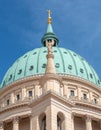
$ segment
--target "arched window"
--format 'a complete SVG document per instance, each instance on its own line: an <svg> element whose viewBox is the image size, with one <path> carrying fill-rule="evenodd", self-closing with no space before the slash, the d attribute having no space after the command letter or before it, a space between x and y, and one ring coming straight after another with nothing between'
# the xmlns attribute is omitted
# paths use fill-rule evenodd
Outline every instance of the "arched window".
<svg viewBox="0 0 101 130"><path fill-rule="evenodd" d="M57 130L62 130L61 127L61 120L59 116L57 114Z"/></svg>
<svg viewBox="0 0 101 130"><path fill-rule="evenodd" d="M64 125L65 121L64 123L65 119L63 113L59 112L58 111L57 118L57 130L65 130L65 123Z"/></svg>
<svg viewBox="0 0 101 130"><path fill-rule="evenodd" d="M46 116L43 112L43 114L41 114L39 118L40 126L40 130L46 130Z"/></svg>

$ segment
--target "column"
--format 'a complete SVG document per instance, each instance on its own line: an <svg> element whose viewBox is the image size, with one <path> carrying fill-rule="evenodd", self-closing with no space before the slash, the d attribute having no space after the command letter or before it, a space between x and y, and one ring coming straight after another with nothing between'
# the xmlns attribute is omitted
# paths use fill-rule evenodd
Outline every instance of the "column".
<svg viewBox="0 0 101 130"><path fill-rule="evenodd" d="M86 116L86 130L92 130L92 123L91 116Z"/></svg>
<svg viewBox="0 0 101 130"><path fill-rule="evenodd" d="M74 130L74 117L75 113L72 113L71 117L71 121L72 125L71 123L72 127L72 130Z"/></svg>
<svg viewBox="0 0 101 130"><path fill-rule="evenodd" d="M40 130L39 127L39 120L37 115L33 116L31 116L30 119L30 130Z"/></svg>
<svg viewBox="0 0 101 130"><path fill-rule="evenodd" d="M30 116L30 130L33 130L33 116Z"/></svg>
<svg viewBox="0 0 101 130"><path fill-rule="evenodd" d="M2 122L0 122L0 130L4 130L4 123Z"/></svg>
<svg viewBox="0 0 101 130"><path fill-rule="evenodd" d="M13 130L19 130L19 117L14 117L13 122Z"/></svg>

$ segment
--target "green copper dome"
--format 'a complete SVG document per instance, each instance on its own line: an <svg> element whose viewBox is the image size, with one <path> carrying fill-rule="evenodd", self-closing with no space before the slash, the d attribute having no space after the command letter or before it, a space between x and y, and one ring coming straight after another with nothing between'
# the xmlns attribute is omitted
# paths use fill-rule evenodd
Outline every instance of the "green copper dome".
<svg viewBox="0 0 101 130"><path fill-rule="evenodd" d="M9 69L5 75L2 82L1 87L1 88L7 86L9 84L13 83L13 82L21 79L27 77L34 75L44 74L45 72L46 65L47 61L46 57L47 53L47 48L45 47L40 47L42 48L37 48L30 51L22 56L14 62L14 63ZM70 50L58 47L53 47L54 60L54 64L56 69L56 73L59 74L73 75L74 76L79 77L86 80L91 82L99 86L101 86L100 79L99 80L98 76L92 67L86 62L84 58L83 58L77 54Z"/></svg>
<svg viewBox="0 0 101 130"><path fill-rule="evenodd" d="M52 20L50 15L51 13L49 9L48 11L48 24L47 31L42 38L41 41L44 47L38 48L35 49L25 54L14 62L14 63L9 69L5 75L1 84L1 88L2 88L16 81L27 77L32 76L43 74L45 74L47 59L46 57L47 53L47 42L54 42L53 50L54 58L54 64L56 71L57 74L69 75L73 75L74 76L79 77L95 84L98 86L101 86L101 84L100 80L98 76L94 70L85 60L85 59L80 56L72 51L67 49L61 48L57 46L59 41L57 37L53 31L52 24L51 26Z"/></svg>

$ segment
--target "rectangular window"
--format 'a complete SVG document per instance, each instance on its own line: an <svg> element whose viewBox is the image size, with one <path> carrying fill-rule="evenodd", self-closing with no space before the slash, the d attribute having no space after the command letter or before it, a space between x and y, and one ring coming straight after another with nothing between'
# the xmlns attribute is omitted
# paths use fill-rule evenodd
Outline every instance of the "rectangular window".
<svg viewBox="0 0 101 130"><path fill-rule="evenodd" d="M9 98L7 101L7 105L11 104L10 103Z"/></svg>
<svg viewBox="0 0 101 130"><path fill-rule="evenodd" d="M87 100L87 94L84 93L83 95L83 99Z"/></svg>
<svg viewBox="0 0 101 130"><path fill-rule="evenodd" d="M74 90L70 90L70 96L75 96Z"/></svg>
<svg viewBox="0 0 101 130"><path fill-rule="evenodd" d="M98 99L94 98L94 103L97 104L97 100Z"/></svg>
<svg viewBox="0 0 101 130"><path fill-rule="evenodd" d="M29 91L28 93L29 97L32 97L32 91Z"/></svg>
<svg viewBox="0 0 101 130"><path fill-rule="evenodd" d="M16 96L17 101L20 100L20 95L18 93Z"/></svg>

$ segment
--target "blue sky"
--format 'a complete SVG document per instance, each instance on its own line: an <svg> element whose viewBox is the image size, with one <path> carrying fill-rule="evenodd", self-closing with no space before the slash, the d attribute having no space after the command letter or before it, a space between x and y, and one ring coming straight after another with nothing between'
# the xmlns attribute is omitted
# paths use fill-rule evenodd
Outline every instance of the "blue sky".
<svg viewBox="0 0 101 130"><path fill-rule="evenodd" d="M60 41L59 46L70 49L79 54L83 57L91 64L98 74L101 80L101 25L101 0L0 0L0 83L8 68L12 65L15 60L28 51L29 51L37 47L41 47L42 45L40 40L45 32L46 32L47 24L47 15L46 10L48 9L52 9L53 28Z"/></svg>

